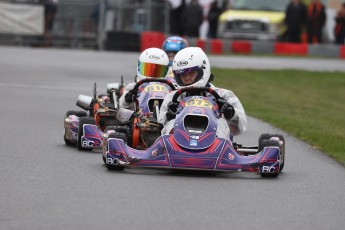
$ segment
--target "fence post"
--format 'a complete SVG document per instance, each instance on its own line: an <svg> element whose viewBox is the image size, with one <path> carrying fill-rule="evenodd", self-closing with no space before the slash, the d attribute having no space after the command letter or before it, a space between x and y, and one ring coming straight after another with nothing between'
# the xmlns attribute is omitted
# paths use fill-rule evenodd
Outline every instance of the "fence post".
<svg viewBox="0 0 345 230"><path fill-rule="evenodd" d="M100 50L104 50L104 33L105 33L104 28L105 22L104 24L105 18L105 14L106 8L105 10L106 5L105 4L105 0L99 0L99 16L98 33L98 49Z"/></svg>

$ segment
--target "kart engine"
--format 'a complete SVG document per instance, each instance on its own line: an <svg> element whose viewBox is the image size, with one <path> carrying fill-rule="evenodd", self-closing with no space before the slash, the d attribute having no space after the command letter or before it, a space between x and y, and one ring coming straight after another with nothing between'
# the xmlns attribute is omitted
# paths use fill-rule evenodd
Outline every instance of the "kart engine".
<svg viewBox="0 0 345 230"><path fill-rule="evenodd" d="M140 135L139 134L140 138L138 149L145 149L151 146L158 138L161 134L161 129L159 124L155 121L153 117L146 117L148 118L144 118L140 119L138 126Z"/></svg>

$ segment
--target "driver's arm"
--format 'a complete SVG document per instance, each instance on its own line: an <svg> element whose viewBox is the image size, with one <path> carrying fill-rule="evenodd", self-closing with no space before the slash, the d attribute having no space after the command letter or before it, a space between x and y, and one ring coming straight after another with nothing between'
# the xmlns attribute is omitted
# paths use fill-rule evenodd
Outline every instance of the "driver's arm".
<svg viewBox="0 0 345 230"><path fill-rule="evenodd" d="M119 108L132 109L133 111L133 103L130 103L126 102L125 97L126 94L132 89L133 89L136 83L131 83L129 84L125 87L122 95L119 100Z"/></svg>
<svg viewBox="0 0 345 230"><path fill-rule="evenodd" d="M163 102L160 108L160 114L159 112L158 122L164 126L165 126L168 121L167 118L166 114L168 109L167 107L169 102L171 102L174 95L176 91L173 91L171 92L167 95L163 101Z"/></svg>
<svg viewBox="0 0 345 230"><path fill-rule="evenodd" d="M232 92L232 91L224 89L216 88L215 89L220 96L224 98L227 102L233 106L235 111L235 115L231 118L226 120L231 132L231 135L238 135L244 133L247 127L247 120L245 112L243 107L240 101L236 95Z"/></svg>

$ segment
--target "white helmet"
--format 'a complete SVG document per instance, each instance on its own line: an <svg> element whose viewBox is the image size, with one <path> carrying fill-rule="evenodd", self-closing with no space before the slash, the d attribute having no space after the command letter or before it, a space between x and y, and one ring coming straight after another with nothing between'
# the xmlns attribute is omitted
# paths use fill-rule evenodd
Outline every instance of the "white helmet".
<svg viewBox="0 0 345 230"><path fill-rule="evenodd" d="M148 77L151 78L163 78L166 76L169 66L168 68L169 63L169 59L166 53L162 49L156 48L148 48L141 53L138 60L137 77L137 81L143 80L144 79Z"/></svg>
<svg viewBox="0 0 345 230"><path fill-rule="evenodd" d="M187 47L178 52L174 58L172 67L176 82L180 88L188 87L205 87L209 80L210 76L210 64L208 58L202 49L198 47ZM181 75L188 73L193 71L197 71L197 75L193 83L186 85L181 81Z"/></svg>

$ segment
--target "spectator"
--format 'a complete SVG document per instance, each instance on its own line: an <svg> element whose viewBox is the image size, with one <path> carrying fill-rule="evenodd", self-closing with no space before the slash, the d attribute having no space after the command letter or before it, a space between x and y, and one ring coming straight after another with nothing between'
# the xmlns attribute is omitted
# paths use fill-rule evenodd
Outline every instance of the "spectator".
<svg viewBox="0 0 345 230"><path fill-rule="evenodd" d="M295 43L300 43L301 41L301 35L304 23L306 18L307 10L306 6L300 1L302 0L291 0L286 9L286 16L284 22L286 24L287 28L286 32L284 36L284 40L288 42Z"/></svg>
<svg viewBox="0 0 345 230"><path fill-rule="evenodd" d="M219 7L217 1L213 1L210 6L210 9L208 15L208 19L209 27L208 36L211 38L217 38L218 22L219 17L221 13L222 13L224 8L222 9Z"/></svg>
<svg viewBox="0 0 345 230"><path fill-rule="evenodd" d="M97 3L93 8L93 9L90 16L93 21L94 25L95 31L98 32L99 23L100 19L101 9L101 3ZM109 2L108 0L104 0L104 13L103 17L104 17L105 17L107 10L111 9L110 8Z"/></svg>
<svg viewBox="0 0 345 230"><path fill-rule="evenodd" d="M322 43L322 30L325 24L326 20L325 6L319 1L321 0L312 0L312 1L309 5L308 9L307 26L307 33L308 43Z"/></svg>
<svg viewBox="0 0 345 230"><path fill-rule="evenodd" d="M44 6L45 27L45 32L46 34L51 33L53 29L54 20L58 9L57 6L57 0L42 0L41 2Z"/></svg>
<svg viewBox="0 0 345 230"><path fill-rule="evenodd" d="M184 26L184 31L186 36L195 37L199 37L199 29L203 21L203 11L201 6L198 2L198 0L191 0L190 4L188 5L187 6L183 12L182 17L182 22Z"/></svg>
<svg viewBox="0 0 345 230"><path fill-rule="evenodd" d="M341 7L341 8L337 13L337 15L335 19L336 22L335 31L334 30L336 40L336 44L344 45L345 43L345 2L344 2Z"/></svg>
<svg viewBox="0 0 345 230"><path fill-rule="evenodd" d="M182 0L181 5L180 5L177 7L170 10L170 32L171 34L175 34L181 36L183 36L184 35L182 19L182 14L184 10L185 6L185 0Z"/></svg>

